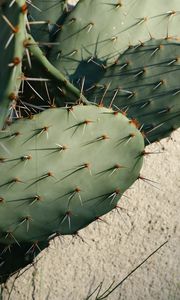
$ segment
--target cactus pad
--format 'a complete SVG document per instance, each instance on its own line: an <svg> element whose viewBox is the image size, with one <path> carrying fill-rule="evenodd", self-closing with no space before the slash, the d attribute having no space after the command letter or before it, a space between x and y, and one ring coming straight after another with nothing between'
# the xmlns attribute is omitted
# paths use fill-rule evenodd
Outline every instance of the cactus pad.
<svg viewBox="0 0 180 300"><path fill-rule="evenodd" d="M52 38L53 34L54 31L58 31L60 27L59 25L58 27L59 22L61 24L65 16L68 9L66 0L53 0L47 1L37 0L32 1L34 2L29 2L28 7L28 17L31 28L31 33L35 40L41 44L41 46L46 45L47 47Z"/></svg>
<svg viewBox="0 0 180 300"><path fill-rule="evenodd" d="M52 63L74 82L74 74L82 74L84 71L84 65L81 63L91 61L97 66L108 66L114 62L118 56L128 49L129 45L137 45L139 41L143 42L147 41L151 38L160 39L170 36L177 38L179 37L180 19L180 4L179 0L142 0L127 0L123 1L113 0L84 0L79 2L75 8L66 19L61 30L58 35L56 40L59 44L55 45L51 50L49 58Z"/></svg>
<svg viewBox="0 0 180 300"><path fill-rule="evenodd" d="M72 234L116 207L117 202L124 192L138 177L142 165L144 145L143 137L130 120L120 113L115 113L113 110L94 106L84 106L80 105L74 107L53 109L47 110L31 119L18 120L3 132L0 133L0 137L9 153L0 148L1 173L0 178L0 243L10 246L11 244L34 243L46 240L53 234Z"/></svg>
<svg viewBox="0 0 180 300"><path fill-rule="evenodd" d="M136 118L142 127L147 139L146 143L157 141L169 135L180 126L180 87L179 83L180 71L180 45L178 40L169 39L159 40L152 39L145 43L139 43L136 47L131 47L118 59L114 65L102 71L102 79L95 82L91 81L87 82L87 96L90 101L101 102L107 107L111 107L114 109L126 111L129 118Z"/></svg>

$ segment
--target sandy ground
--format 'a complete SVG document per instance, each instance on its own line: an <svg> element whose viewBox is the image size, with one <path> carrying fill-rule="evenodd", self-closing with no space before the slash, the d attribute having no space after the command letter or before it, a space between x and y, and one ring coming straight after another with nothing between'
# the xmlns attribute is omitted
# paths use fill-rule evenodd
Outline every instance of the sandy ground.
<svg viewBox="0 0 180 300"><path fill-rule="evenodd" d="M92 291L103 281L102 292L113 282L117 283L123 278L137 265L163 242L168 240L167 244L118 288L107 299L112 300L180 300L180 220L179 216L180 206L180 131L173 134L173 140L163 140L164 150L162 154L152 155L146 158L142 173L146 177L155 181L155 187L145 182L138 182L125 194L130 198L124 197L120 200L121 209L114 211L103 217L106 222L96 222L80 232L81 238L75 237L65 237L61 239L57 239L51 244L50 248L46 250L38 257L39 261L36 265L27 271L16 280L9 299L9 292L13 284L13 277L9 282L3 293L3 300L11 299L16 300L85 300L88 294ZM148 150L153 151L161 151L161 145L151 145ZM96 300L94 295L91 299Z"/></svg>

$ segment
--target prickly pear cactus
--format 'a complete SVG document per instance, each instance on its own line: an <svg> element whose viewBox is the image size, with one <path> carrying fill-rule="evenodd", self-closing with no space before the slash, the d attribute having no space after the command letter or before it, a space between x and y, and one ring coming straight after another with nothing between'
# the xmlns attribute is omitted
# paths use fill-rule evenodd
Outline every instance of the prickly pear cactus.
<svg viewBox="0 0 180 300"><path fill-rule="evenodd" d="M55 45L50 52L49 59L56 67L61 69L70 79L77 86L83 89L85 95L90 102L96 102L107 107L112 106L117 109L126 110L129 118L137 119L146 136L146 144L152 143L170 135L176 129L180 126L180 99L178 78L180 74L179 63L179 37L180 17L179 13L180 6L180 2L176 0L170 2L166 0L152 1L145 0L142 4L138 1L106 1L89 0L85 1L79 1L79 3L65 21L62 29L57 36L56 40L59 44ZM88 18L81 18L85 12ZM103 18L98 17L103 14Z"/></svg>
<svg viewBox="0 0 180 300"><path fill-rule="evenodd" d="M13 102L17 99L22 77L21 71L23 54L24 54L24 42L26 37L26 33L25 29L27 8L25 0L21 0L13 1L8 0L0 5L0 26L1 30L0 37L0 80L1 84L0 91L0 127L1 129L7 116L10 105L12 103L10 114L13 114Z"/></svg>
<svg viewBox="0 0 180 300"><path fill-rule="evenodd" d="M48 239L50 235L55 233L64 234L73 234L115 207L119 199L128 187L138 178L143 158L144 143L142 135L130 121L120 113L115 114L112 110L93 106L77 106L69 109L54 109L46 111L29 120L20 120L1 133L0 137L9 153L2 149L0 151L1 162L0 193L0 242L7 245L15 243L41 241Z"/></svg>
<svg viewBox="0 0 180 300"><path fill-rule="evenodd" d="M48 47L55 34L55 33L59 31L61 27L61 24L66 16L66 15L68 11L68 7L67 0L63 0L47 1L34 0L33 2L29 2L28 5L28 15L29 23L31 27L31 33L35 40L43 46L47 46Z"/></svg>
<svg viewBox="0 0 180 300"><path fill-rule="evenodd" d="M146 144L148 144L168 136L180 126L180 90L179 86L180 68L180 45L178 40L169 39L159 40L153 39L144 43L139 43L136 47L131 47L117 60L115 64L108 68L103 70L101 77L96 84L91 82L85 93L89 101L98 103L117 110L125 111L128 117L136 119L144 133L146 138Z"/></svg>
<svg viewBox="0 0 180 300"><path fill-rule="evenodd" d="M46 246L51 238L63 234L74 234L80 229L97 220L103 215L116 207L118 201L126 190L139 176L144 154L144 142L142 134L137 129L132 122L123 115L112 110L95 106L84 106L80 105L76 107L51 109L29 119L19 120L0 133L0 139L4 146L0 151L1 172L0 179L0 241L2 266L0 273L2 283L13 272L31 262L34 256ZM10 266L15 254L17 256L15 265ZM18 246L21 250L18 253Z"/></svg>
<svg viewBox="0 0 180 300"><path fill-rule="evenodd" d="M104 1L105 0L83 0L78 2L75 8L66 19L61 30L58 34L56 40L57 44L50 50L49 59L57 68L60 68L74 83L74 75L79 74L79 79L83 71L85 63L88 70L88 62L94 62L94 65L100 69L108 66L115 62L118 57L130 46L134 46L149 40L151 37L155 39L163 39L170 35L179 39L180 15L179 16L180 5L179 0L151 0L135 0L137 1L127 0L123 1L113 0ZM91 75L92 77L95 73L95 70Z"/></svg>
<svg viewBox="0 0 180 300"><path fill-rule="evenodd" d="M80 102L88 104L88 101L78 88L76 88L73 84L69 82L65 76L49 62L44 53L38 46L34 39L28 34L28 41L26 45L28 50L32 55L31 61L31 65L29 65L26 59L23 65L24 78L23 87L23 91L19 100L20 114L26 116L31 113L42 111L45 108L53 107L57 105L61 107L65 106L68 103L80 103ZM25 101L21 101L22 98ZM25 104L23 108L23 103Z"/></svg>
<svg viewBox="0 0 180 300"><path fill-rule="evenodd" d="M75 9L67 15L67 1L41 1L9 0L0 3L0 67L4 72L0 72L0 129L0 168L0 282L4 282L13 272L33 261L38 252L47 247L50 239L58 235L73 234L116 207L118 201L126 190L139 178L144 154L144 135L146 144L156 141L171 134L171 132L180 126L179 83L179 43L180 9L179 0L146 0L126 1L81 0ZM62 108L45 109L61 105ZM46 111L36 115L41 109ZM7 115L10 122L5 123Z"/></svg>

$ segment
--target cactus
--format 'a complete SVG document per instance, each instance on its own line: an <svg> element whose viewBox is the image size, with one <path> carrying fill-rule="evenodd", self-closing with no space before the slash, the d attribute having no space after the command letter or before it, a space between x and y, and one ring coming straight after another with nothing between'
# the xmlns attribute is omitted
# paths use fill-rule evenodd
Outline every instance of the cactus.
<svg viewBox="0 0 180 300"><path fill-rule="evenodd" d="M85 73L88 77L87 62L93 61L100 68L106 67L114 63L119 56L130 46L134 46L149 40L151 37L155 39L163 39L168 36L176 38L179 38L180 17L179 12L180 7L179 0L159 0L145 1L138 0L134 1L128 0L124 1L112 0L107 1L101 0L81 0L77 5L73 11L68 16L63 24L62 29L58 34L55 40L57 43L51 50L48 57L50 61L74 82L81 77ZM93 77L96 72L92 72L89 76ZM84 71L84 63L86 63L86 70ZM76 77L78 73L79 78ZM76 76L74 79L74 73Z"/></svg>
<svg viewBox="0 0 180 300"><path fill-rule="evenodd" d="M72 108L59 108L47 110L31 119L20 120L11 125L7 130L1 132L0 137L6 148L11 149L9 155L1 148L0 153L1 160L0 191L0 244L4 246L6 251L16 244L19 246L31 244L30 248L49 239L53 236L65 234L73 234L93 221L97 220L106 213L116 207L117 202L124 192L140 175L144 152L144 145L143 136L129 120L122 113L116 113L112 110L93 106L84 106L80 105Z"/></svg>
<svg viewBox="0 0 180 300"><path fill-rule="evenodd" d="M13 112L13 101L16 100L21 82L21 71L22 59L24 51L24 41L26 37L25 25L27 8L25 0L17 0L12 6L12 1L9 0L0 5L0 25L1 29L0 40L0 70L1 68L0 77L1 86L0 91L0 127L1 129L7 116L11 101L12 101L12 105L10 114L14 113Z"/></svg>
<svg viewBox="0 0 180 300"><path fill-rule="evenodd" d="M8 156L5 151L1 150L1 175L0 180L1 212L0 225L1 233L0 242L8 244L16 241L25 242L47 239L50 235L56 232L63 234L72 234L115 207L119 198L130 185L138 178L143 158L144 144L142 135L130 121L120 113L116 115L112 110L93 106L79 106L68 109L50 109L29 120L20 120L12 125L5 132L1 132L0 139L11 152Z"/></svg>
<svg viewBox="0 0 180 300"><path fill-rule="evenodd" d="M161 0L155 3L145 0L140 8L137 0L135 4L128 0L123 3L115 1L103 2L105 1L86 1L80 1L78 5L66 19L62 29L56 39L59 44L54 46L50 52L49 59L57 68L61 68L74 84L79 87L84 77L84 93L87 99L91 102L98 102L108 107L114 104L114 108L127 110L127 115L131 118L137 119L145 132L147 144L157 141L169 135L180 126L180 120L179 116L180 112L179 85L178 80L180 72L179 65L179 37L180 15L178 14L179 6L179 2L175 0L170 2ZM82 19L82 11L88 15L88 19ZM99 17L100 13L104 16L101 20ZM104 27L106 23L111 26ZM122 29L117 25L122 24ZM158 23L158 30L155 29Z"/></svg>
<svg viewBox="0 0 180 300"><path fill-rule="evenodd" d="M91 84L87 89L86 95L89 101L101 103L107 107L112 107L117 110L126 111L128 117L136 119L144 133L146 138L145 140L147 145L168 136L180 126L180 91L179 86L180 64L179 58L180 50L179 44L177 40L168 39L160 40L151 39L150 41L131 47L121 55L114 65L102 71L101 79L99 79L97 84Z"/></svg>
<svg viewBox="0 0 180 300"><path fill-rule="evenodd" d="M64 15L65 0L55 1L28 1L27 6L25 0L8 1L0 3L0 23L2 30L0 37L0 67L6 71L0 75L0 127L4 129L0 131L0 213L0 282L4 282L12 273L30 263L39 251L47 247L50 239L61 234L75 234L78 230L99 219L104 214L117 207L117 202L134 181L141 178L140 172L144 155L144 135L146 145L169 135L180 126L179 82L179 27L180 23L179 0L154 0L134 1L128 0L124 1L82 0L72 12ZM7 115L10 122L5 122ZM62 108L51 108L58 105Z"/></svg>
<svg viewBox="0 0 180 300"><path fill-rule="evenodd" d="M44 1L36 0L32 2L29 2L28 7L28 15L29 23L31 27L31 33L35 40L38 41L41 46L45 48L45 46L48 47L50 42L53 38L54 34L58 31L59 31L60 25L58 25L62 23L68 12L68 7L67 0L56 0L52 2L50 1Z"/></svg>
<svg viewBox="0 0 180 300"><path fill-rule="evenodd" d="M28 34L28 42L26 46L32 55L32 67L30 68L27 63L27 60L24 65L23 72L26 79L22 96L25 100L30 110L31 106L39 108L40 111L42 106L46 106L51 107L55 104L62 107L66 105L66 103L77 103L81 102L87 104L88 102L84 95L79 92L81 91L68 81L64 75L49 62L42 51L37 45L34 39ZM24 109L22 106L21 114L24 114ZM30 82L31 83L27 82L29 77Z"/></svg>

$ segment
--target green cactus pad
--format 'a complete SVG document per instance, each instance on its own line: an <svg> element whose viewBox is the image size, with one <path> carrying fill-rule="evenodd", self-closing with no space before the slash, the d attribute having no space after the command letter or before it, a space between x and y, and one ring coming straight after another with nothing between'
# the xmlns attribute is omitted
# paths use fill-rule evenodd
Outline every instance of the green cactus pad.
<svg viewBox="0 0 180 300"><path fill-rule="evenodd" d="M67 0L51 0L47 1L37 0L32 1L34 2L29 2L28 7L28 17L31 28L31 33L35 40L41 44L43 44L41 46L45 45L47 46L51 40L52 38L53 32L55 35L55 31L59 31L61 27L60 27L59 23L61 24L66 15L66 13L68 10L67 4Z"/></svg>
<svg viewBox="0 0 180 300"><path fill-rule="evenodd" d="M134 1L130 0L121 1L115 0L81 0L65 21L62 28L56 40L59 44L54 46L50 52L49 58L52 63L74 82L77 77L81 78L84 73L84 64L91 61L94 62L94 71L92 76L96 73L97 65L102 68L111 64L131 45L137 45L139 41L144 42L148 40L152 37L156 39L166 38L168 36L179 37L180 19L180 0L142 0L138 0Z"/></svg>
<svg viewBox="0 0 180 300"><path fill-rule="evenodd" d="M137 119L146 136L146 143L157 141L169 135L180 126L180 86L179 82L180 74L180 46L179 41L170 39L158 40L152 39L145 43L141 43L135 47L131 47L118 59L114 65L103 71L102 79L95 82L87 82L87 97L90 101L94 101L100 103L107 107L111 107L114 109L126 111L128 117Z"/></svg>
<svg viewBox="0 0 180 300"><path fill-rule="evenodd" d="M11 1L9 0L0 5L0 26L1 30L0 37L0 83L0 129L4 125L4 121L8 114L8 109L10 105L11 101L16 100L18 93L19 87L21 83L21 73L22 59L24 51L24 42L26 35L25 27L27 6L26 8L26 1L24 0ZM10 112L13 116L13 107Z"/></svg>
<svg viewBox="0 0 180 300"><path fill-rule="evenodd" d="M31 119L19 119L5 131L0 133L0 139L9 151L9 155L4 149L0 148L1 171L0 176L0 243L9 244L20 244L26 242L34 244L35 242L47 240L53 234L73 234L116 207L118 201L127 188L138 178L143 159L144 143L143 137L131 121L122 114L109 109L93 106L85 106L79 105L74 107L53 109L47 110Z"/></svg>

